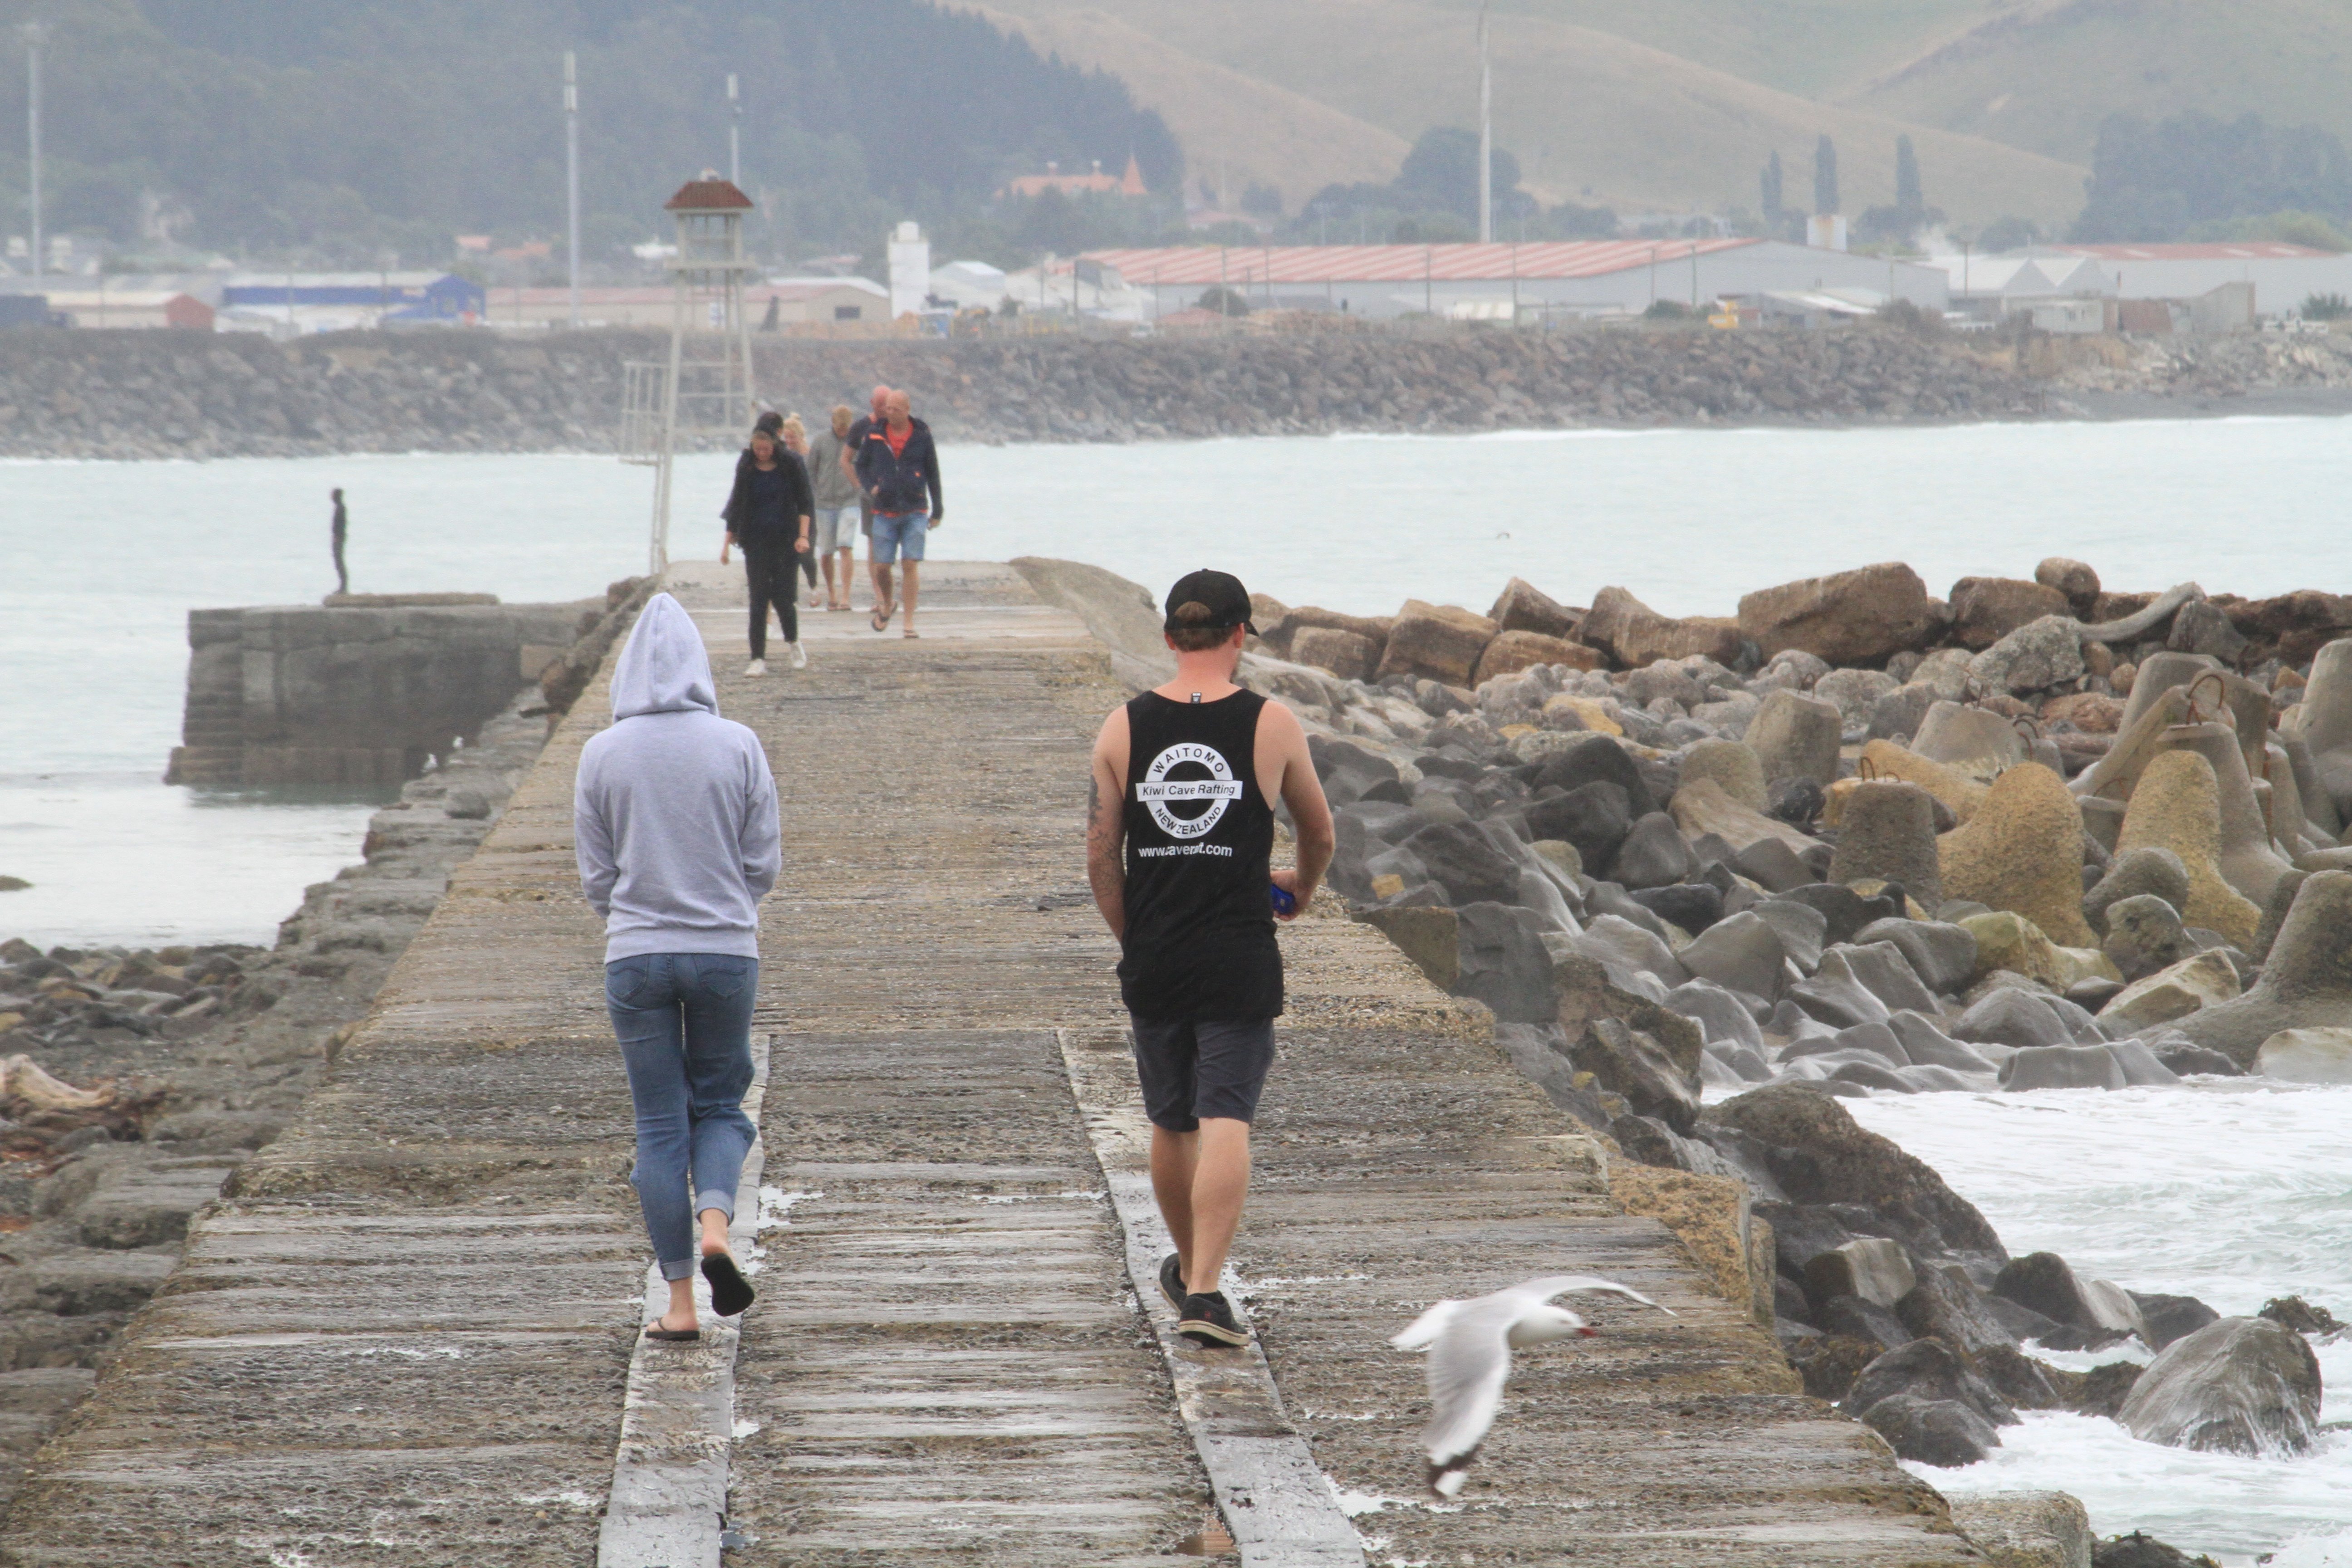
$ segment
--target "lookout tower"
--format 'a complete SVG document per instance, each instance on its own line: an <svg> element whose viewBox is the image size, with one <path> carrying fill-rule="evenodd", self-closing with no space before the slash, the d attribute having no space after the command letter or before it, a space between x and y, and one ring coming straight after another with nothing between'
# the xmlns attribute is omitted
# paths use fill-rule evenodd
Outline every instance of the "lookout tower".
<svg viewBox="0 0 2352 1568"><path fill-rule="evenodd" d="M667 567L672 469L678 446L724 438L740 439L752 425L756 397L743 286L753 266L743 254L743 217L755 205L733 184L708 169L677 192L665 206L675 219L672 333L667 363L637 362L625 365L620 455L624 460L649 465L656 470L648 563L656 574Z"/></svg>

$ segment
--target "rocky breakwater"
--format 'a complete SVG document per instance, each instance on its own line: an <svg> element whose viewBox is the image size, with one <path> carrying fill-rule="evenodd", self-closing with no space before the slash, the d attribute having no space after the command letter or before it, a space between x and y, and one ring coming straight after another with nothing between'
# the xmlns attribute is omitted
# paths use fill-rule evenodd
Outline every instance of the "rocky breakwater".
<svg viewBox="0 0 2352 1568"><path fill-rule="evenodd" d="M1980 1458L2020 1410L2067 1408L2116 1417L2144 1439L2274 1454L2308 1444L2319 1391L2316 1363L2293 1329L2076 1275L2056 1256L2011 1257L1984 1218L1917 1161L1853 1123L1841 1096L2150 1085L2291 1061L2301 1077L2352 1076L2352 855L2339 841L2352 795L2352 599L2309 592L2250 602L2184 584L2162 593L2109 594L2087 564L2052 559L2027 579L1964 579L1937 599L1907 567L1891 563L1758 591L1723 617L1666 618L1615 586L1574 607L1515 581L1486 613L1413 601L1379 618L1261 602L1258 683L1300 707L1339 827L1332 885L1445 989L1486 1003L1521 1068L1633 1162L1738 1181L1773 1237L1772 1317L1809 1389L1874 1426L1906 1457L1942 1465ZM2134 1403L2135 1364L2071 1373L2030 1352L2095 1348L2132 1337L2166 1354Z"/></svg>
<svg viewBox="0 0 2352 1568"><path fill-rule="evenodd" d="M813 417L836 402L860 408L877 381L905 387L943 438L959 441L1124 440L1206 436L1697 424L1855 423L2035 417L2048 411L2037 379L1899 329L1868 326L1833 331L1730 333L1678 328L1528 332L1435 327L1189 337L1054 334L986 340L760 340L754 353L763 398ZM646 332L600 331L519 338L460 331L331 334L279 344L255 335L146 331L0 333L0 456L98 458L293 456L359 451L609 450L616 436L624 363L665 355L667 338Z"/></svg>
<svg viewBox="0 0 2352 1568"><path fill-rule="evenodd" d="M0 944L0 1504L13 1494L26 1461L90 1387L127 1321L172 1273L192 1215L212 1201L252 1152L273 1141L369 1006L391 967L439 903L450 874L487 836L584 679L649 590L649 579L615 584L607 614L549 668L544 679L372 816L359 863L310 889L270 948L218 943L147 949L40 947L19 937Z"/></svg>

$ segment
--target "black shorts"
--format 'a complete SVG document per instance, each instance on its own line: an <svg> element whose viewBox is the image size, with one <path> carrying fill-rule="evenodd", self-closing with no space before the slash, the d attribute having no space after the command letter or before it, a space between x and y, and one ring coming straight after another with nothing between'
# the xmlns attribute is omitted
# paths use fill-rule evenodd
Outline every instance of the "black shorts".
<svg viewBox="0 0 2352 1568"><path fill-rule="evenodd" d="M1237 1022L1152 1021L1131 1016L1139 1077L1148 1117L1154 1125L1179 1133L1197 1131L1202 1118L1228 1118L1250 1123L1274 1057L1274 1020Z"/></svg>

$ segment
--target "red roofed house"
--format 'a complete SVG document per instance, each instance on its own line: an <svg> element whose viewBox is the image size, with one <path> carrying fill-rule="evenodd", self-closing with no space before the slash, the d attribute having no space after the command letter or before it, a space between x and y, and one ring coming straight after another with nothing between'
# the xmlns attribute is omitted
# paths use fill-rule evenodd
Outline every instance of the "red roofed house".
<svg viewBox="0 0 2352 1568"><path fill-rule="evenodd" d="M1141 196L1149 194L1135 157L1131 153L1123 176L1115 177L1104 172L1100 160L1094 161L1090 174L1060 174L1057 164L1049 163L1047 174L1015 177L998 195L1033 199L1051 189L1067 195L1089 194L1109 194L1126 196Z"/></svg>

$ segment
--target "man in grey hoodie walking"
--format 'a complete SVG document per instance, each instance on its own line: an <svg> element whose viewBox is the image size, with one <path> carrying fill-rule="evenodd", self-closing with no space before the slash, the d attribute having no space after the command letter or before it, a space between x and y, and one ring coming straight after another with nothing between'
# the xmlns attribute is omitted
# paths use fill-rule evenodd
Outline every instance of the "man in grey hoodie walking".
<svg viewBox="0 0 2352 1568"><path fill-rule="evenodd" d="M606 923L605 998L630 1080L637 1129L634 1184L671 1304L646 1331L654 1340L691 1341L700 1336L692 1287L698 1217L700 1266L720 1316L742 1312L753 1296L728 1246L739 1181L756 1131L740 1104L752 1079L749 1035L759 973L757 909L780 870L779 801L763 749L751 730L719 717L706 648L688 612L668 594L649 600L617 663L611 688L614 723L583 746L575 787L575 849L584 894Z"/></svg>

